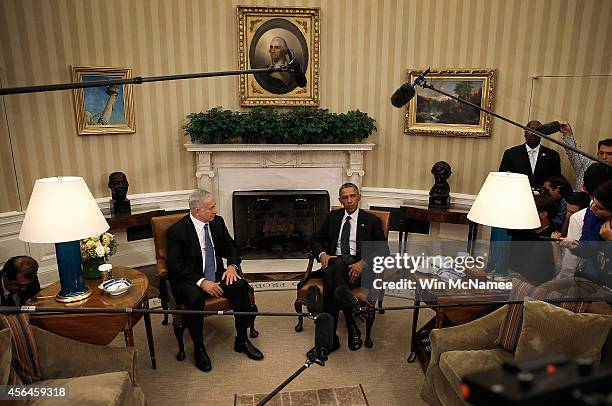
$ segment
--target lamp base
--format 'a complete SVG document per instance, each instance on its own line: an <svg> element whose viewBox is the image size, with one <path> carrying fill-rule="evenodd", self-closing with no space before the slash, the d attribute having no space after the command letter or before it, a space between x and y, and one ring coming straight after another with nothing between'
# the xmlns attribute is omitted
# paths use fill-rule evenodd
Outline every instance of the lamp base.
<svg viewBox="0 0 612 406"><path fill-rule="evenodd" d="M59 293L56 295L55 300L58 302L64 303L68 303L80 301L84 300L88 298L92 295L93 291L86 287L84 288L87 289L83 292L75 293L71 293L70 295L64 296Z"/></svg>

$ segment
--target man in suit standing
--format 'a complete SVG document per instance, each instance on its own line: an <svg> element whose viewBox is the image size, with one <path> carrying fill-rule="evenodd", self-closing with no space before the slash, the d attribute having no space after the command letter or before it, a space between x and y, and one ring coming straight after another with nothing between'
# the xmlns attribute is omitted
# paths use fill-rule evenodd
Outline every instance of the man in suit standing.
<svg viewBox="0 0 612 406"><path fill-rule="evenodd" d="M532 187L541 187L545 179L549 177L561 174L560 161L560 157L557 152L540 144L540 137L539 137L525 130L524 134L525 140L525 144L521 144L505 150L500 166L499 171L504 172L508 171L527 175L530 183ZM527 123L527 127L534 129L541 125L541 122L534 120Z"/></svg>
<svg viewBox="0 0 612 406"><path fill-rule="evenodd" d="M191 194L189 199L190 213L167 230L167 254L168 276L177 301L192 310L202 310L207 297L228 297L233 311L250 311L249 288L247 282L238 274L238 267L241 261L236 245L229 233L222 217L216 215L217 211L215 197L207 191L199 189ZM195 366L206 372L211 370L212 366L203 342L203 316L198 315L186 317L187 324L194 346ZM249 358L259 360L264 356L247 338L248 316L235 316L236 335L234 345L234 351L245 353ZM227 260L227 270L223 264L223 257Z"/></svg>
<svg viewBox="0 0 612 406"><path fill-rule="evenodd" d="M339 339L336 333L339 313L339 306L334 294L335 290L340 286L345 285L350 289L360 285L363 275L371 270L372 259L376 250L363 251L368 246L361 243L386 240L379 218L358 208L361 197L358 187L351 183L344 183L339 190L339 201L345 209L331 211L328 215L312 241L312 249L315 256L320 261L325 274L324 279L323 307L322 311L331 314L334 320L334 336L332 352L339 348ZM353 315L348 311L344 311L348 334L348 346L351 351L355 351L362 347L361 333L356 325ZM381 255L388 255L388 249Z"/></svg>
<svg viewBox="0 0 612 406"><path fill-rule="evenodd" d="M28 300L35 296L41 290L39 281L37 277L38 263L32 258L28 256L17 256L8 259L0 272L0 305L5 306L22 306Z"/></svg>

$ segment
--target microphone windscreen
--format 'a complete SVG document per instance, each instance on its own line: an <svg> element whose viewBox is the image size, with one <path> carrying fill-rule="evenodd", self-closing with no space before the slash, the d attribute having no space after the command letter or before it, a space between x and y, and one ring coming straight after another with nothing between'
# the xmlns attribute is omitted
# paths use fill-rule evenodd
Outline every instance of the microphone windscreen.
<svg viewBox="0 0 612 406"><path fill-rule="evenodd" d="M334 292L334 296L336 299L340 308L343 310L352 310L355 304L354 298L351 292L347 286L343 285L338 286Z"/></svg>
<svg viewBox="0 0 612 406"><path fill-rule="evenodd" d="M541 133L546 135L550 135L560 131L561 125L559 121L554 121L552 122L546 123L539 126L535 128L535 130Z"/></svg>
<svg viewBox="0 0 612 406"><path fill-rule="evenodd" d="M289 65L289 70L292 74L296 83L299 87L303 88L307 85L307 80L305 75L301 68L300 64L296 61L294 60L293 59Z"/></svg>
<svg viewBox="0 0 612 406"><path fill-rule="evenodd" d="M415 94L415 90L411 83L406 83L399 87L391 97L391 102L394 107L399 108L403 107L405 105L413 98Z"/></svg>
<svg viewBox="0 0 612 406"><path fill-rule="evenodd" d="M306 304L308 312L313 314L317 314L321 313L322 306L321 299L321 292L318 286L310 286L307 290L306 300Z"/></svg>
<svg viewBox="0 0 612 406"><path fill-rule="evenodd" d="M315 322L315 347L320 348L325 348L329 352L333 345L333 319L331 315L327 313L322 313L316 317Z"/></svg>

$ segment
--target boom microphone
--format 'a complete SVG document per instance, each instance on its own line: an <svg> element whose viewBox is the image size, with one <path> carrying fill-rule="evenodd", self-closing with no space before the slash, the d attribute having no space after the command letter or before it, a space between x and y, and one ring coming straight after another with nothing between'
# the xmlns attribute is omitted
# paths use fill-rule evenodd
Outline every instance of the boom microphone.
<svg viewBox="0 0 612 406"><path fill-rule="evenodd" d="M539 126L533 129L536 131L546 135L550 135L560 131L561 125L559 121L555 121L547 123L546 123Z"/></svg>
<svg viewBox="0 0 612 406"><path fill-rule="evenodd" d="M289 58L290 56L290 61L287 66L288 71L292 74L296 83L299 87L303 88L307 85L307 80L305 75L301 68L300 64L294 59L294 55L292 50L288 50Z"/></svg>
<svg viewBox="0 0 612 406"><path fill-rule="evenodd" d="M336 299L340 308L344 311L355 313L360 313L362 310L356 298L352 294L348 287L344 285L340 285L342 286L338 286L334 292L334 296Z"/></svg>
<svg viewBox="0 0 612 406"><path fill-rule="evenodd" d="M316 316L320 313L322 309L321 296L321 292L318 287L313 285L308 288L306 298L306 305L308 312Z"/></svg>
<svg viewBox="0 0 612 406"><path fill-rule="evenodd" d="M419 85L425 81L425 77L430 71L429 67L428 69L417 77L413 83L405 83L399 88L395 92L391 97L391 102L394 107L400 108L407 104L415 95L415 89L417 85Z"/></svg>
<svg viewBox="0 0 612 406"><path fill-rule="evenodd" d="M327 313L322 313L315 318L315 347L318 359L322 361L326 361L333 345L333 319L331 315Z"/></svg>

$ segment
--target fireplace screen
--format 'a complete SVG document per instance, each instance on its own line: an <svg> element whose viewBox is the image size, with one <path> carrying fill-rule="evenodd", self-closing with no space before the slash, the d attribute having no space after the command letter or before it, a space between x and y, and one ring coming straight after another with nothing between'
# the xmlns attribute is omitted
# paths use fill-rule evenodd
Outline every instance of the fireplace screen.
<svg viewBox="0 0 612 406"><path fill-rule="evenodd" d="M295 190L279 190L277 191L238 191L233 193L233 219L235 240L241 255L242 259L301 258L305 258L310 249L310 241L312 237L323 222L329 210L329 196L327 191Z"/></svg>

